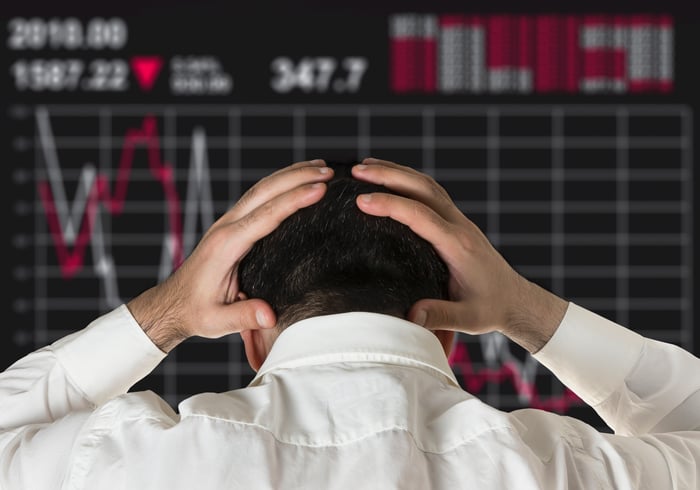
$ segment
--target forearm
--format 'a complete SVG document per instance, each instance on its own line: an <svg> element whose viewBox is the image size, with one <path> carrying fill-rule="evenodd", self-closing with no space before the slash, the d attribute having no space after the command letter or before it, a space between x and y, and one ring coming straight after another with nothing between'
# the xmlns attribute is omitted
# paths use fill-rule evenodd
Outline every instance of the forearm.
<svg viewBox="0 0 700 490"><path fill-rule="evenodd" d="M127 303L128 309L142 329L151 340L163 353L168 353L188 337L178 319L179 305L163 302L157 288L165 287L160 285L145 291Z"/></svg>
<svg viewBox="0 0 700 490"><path fill-rule="evenodd" d="M568 307L568 302L532 282L520 277L518 280L517 295L507 312L507 317L503 328L501 332L516 343L533 354L539 351L551 338L559 327Z"/></svg>

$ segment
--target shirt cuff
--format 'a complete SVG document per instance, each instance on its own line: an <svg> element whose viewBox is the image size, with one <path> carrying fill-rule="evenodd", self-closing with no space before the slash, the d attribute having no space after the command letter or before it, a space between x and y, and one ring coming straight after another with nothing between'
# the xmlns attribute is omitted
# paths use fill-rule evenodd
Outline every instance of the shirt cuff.
<svg viewBox="0 0 700 490"><path fill-rule="evenodd" d="M92 403L99 405L115 397L125 393L135 384L151 372L166 356L150 339L133 317L124 304L94 320L86 327L53 343L51 348L72 381L86 396Z"/></svg>
<svg viewBox="0 0 700 490"><path fill-rule="evenodd" d="M637 363L645 343L645 338L637 333L571 302L558 329L544 347L533 356L553 373L563 383L589 405L594 406L605 400L623 385L625 379Z"/></svg>

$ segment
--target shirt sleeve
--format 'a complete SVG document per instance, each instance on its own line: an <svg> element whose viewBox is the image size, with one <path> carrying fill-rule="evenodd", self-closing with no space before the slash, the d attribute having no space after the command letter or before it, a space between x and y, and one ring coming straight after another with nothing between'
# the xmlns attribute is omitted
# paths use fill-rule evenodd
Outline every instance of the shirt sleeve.
<svg viewBox="0 0 700 490"><path fill-rule="evenodd" d="M617 488L700 488L700 359L678 346L649 339L575 304L570 303L561 325L547 344L534 356L567 386L592 407L613 430L614 434L599 433L586 424L571 418L529 410L516 411L512 415L526 426L531 447L550 448L563 445L573 454L586 455L601 479L618 482ZM570 466L573 459L563 457L560 465L553 464L552 468ZM580 469L568 467L567 474L577 473ZM545 432L558 435L546 437Z"/></svg>
<svg viewBox="0 0 700 490"><path fill-rule="evenodd" d="M584 401L591 406L616 433L622 435L637 435L649 433L700 429L700 359L678 346L650 339L570 302L561 325L550 340L534 357L545 366Z"/></svg>
<svg viewBox="0 0 700 490"><path fill-rule="evenodd" d="M49 482L63 471L72 446L83 425L94 409L111 399L124 393L153 370L165 356L142 330L124 304L89 323L87 327L25 356L0 373L0 488L45 488L41 485L27 485L41 478ZM22 482L20 486L3 486L7 481Z"/></svg>

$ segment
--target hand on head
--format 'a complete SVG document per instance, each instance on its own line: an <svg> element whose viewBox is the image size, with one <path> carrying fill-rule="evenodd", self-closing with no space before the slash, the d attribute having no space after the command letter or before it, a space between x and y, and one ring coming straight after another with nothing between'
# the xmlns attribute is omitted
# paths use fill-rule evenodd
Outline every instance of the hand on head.
<svg viewBox="0 0 700 490"><path fill-rule="evenodd" d="M387 216L408 226L417 234L432 244L449 269L449 301L427 299L416 302L409 312L408 319L434 330L451 330L474 334L500 331L533 353L540 349L555 331L566 309L566 302L524 278L511 267L500 253L495 249L481 230L458 209L444 188L431 177L412 168L387 161L369 158L353 168L353 176L358 179L382 185L400 194L375 193L357 197L357 205L363 212L377 216Z"/></svg>
<svg viewBox="0 0 700 490"><path fill-rule="evenodd" d="M238 287L237 264L255 242L272 231L285 219L300 209L319 201L326 191L326 183L334 174L321 159L297 163L279 170L257 182L224 214L209 228L191 254L169 278L126 303L133 316L158 347L167 352L185 339L192 336L215 338L244 330L275 326L275 312L268 303L260 299L247 299Z"/></svg>
<svg viewBox="0 0 700 490"><path fill-rule="evenodd" d="M384 186L399 195L379 192L357 197L357 207L369 215L389 217L406 225L432 245L449 269L449 300L424 299L417 302L409 310L408 319L435 331L458 331L474 334L500 331L532 352L539 350L555 331L566 309L566 302L524 278L514 270L488 240L484 233L459 210L443 187L429 176L412 168L383 160L367 159L352 169L354 178ZM280 223L300 209L318 202L325 195L327 181L333 177L333 171L320 160L297 163L279 170L259 181L208 229L192 253L170 277L126 303L134 317L158 347L167 352L190 336L217 338L228 334L274 326L276 321L275 312L267 302L258 298L248 299L239 288L238 265L254 243L277 228Z"/></svg>

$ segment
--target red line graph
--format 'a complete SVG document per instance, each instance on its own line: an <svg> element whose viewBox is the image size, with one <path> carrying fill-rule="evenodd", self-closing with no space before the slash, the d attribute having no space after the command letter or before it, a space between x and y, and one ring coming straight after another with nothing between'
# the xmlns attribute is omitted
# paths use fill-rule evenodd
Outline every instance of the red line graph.
<svg viewBox="0 0 700 490"><path fill-rule="evenodd" d="M124 209L135 152L139 147L145 147L147 154L147 165L154 180L162 186L168 212L169 227L168 238L173 246L173 271L183 262L183 246L180 199L175 186L173 169L170 164L161 159L160 139L155 116L145 116L140 127L127 129L120 155L113 193L111 192L109 179L104 175L98 174L87 194L86 204L76 239L70 248L66 242L59 218L50 182L45 180L38 183L39 194L45 211L50 232L54 242L62 276L67 279L75 275L84 265L84 258L101 203L111 215L119 215ZM563 413L571 406L583 404L581 400L568 388L561 396L544 399L540 397L534 384L526 381L517 365L513 362L505 361L499 369L483 369L476 371L465 344L457 343L449 359L450 366L457 369L464 379L464 389L476 395L489 383L503 384L510 381L518 394L526 396L531 407Z"/></svg>
<svg viewBox="0 0 700 490"><path fill-rule="evenodd" d="M501 384L510 381L518 394L524 395L529 399L529 407L561 413L566 412L570 407L583 404L582 400L572 391L567 388L561 396L555 396L545 399L540 397L534 384L523 379L519 369L513 362L505 361L499 369L492 369L486 368L478 371L474 370L466 345L462 343L457 343L454 348L449 358L449 362L452 367L457 367L462 376L465 390L473 394L478 394L488 382Z"/></svg>
<svg viewBox="0 0 700 490"><path fill-rule="evenodd" d="M49 181L39 181L38 186L39 194L45 211L50 232L54 242L61 271L64 278L71 278L83 267L85 254L89 241L100 202L113 215L118 215L123 211L136 148L144 145L147 151L148 165L152 177L162 185L168 211L169 229L168 233L173 255L173 270L183 262L182 227L180 209L180 200L175 186L173 168L166 162L162 161L160 154L160 141L155 116L145 116L141 128L131 128L127 130L121 152L114 189L114 195L110 191L109 182L106 176L98 174L88 195L85 211L81 221L80 229L72 249L65 243Z"/></svg>

